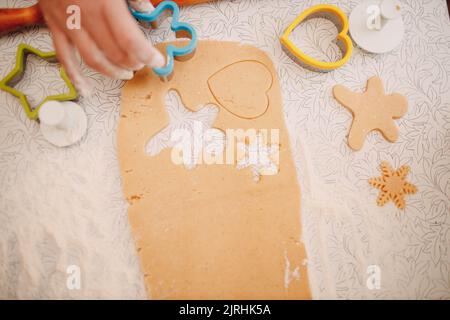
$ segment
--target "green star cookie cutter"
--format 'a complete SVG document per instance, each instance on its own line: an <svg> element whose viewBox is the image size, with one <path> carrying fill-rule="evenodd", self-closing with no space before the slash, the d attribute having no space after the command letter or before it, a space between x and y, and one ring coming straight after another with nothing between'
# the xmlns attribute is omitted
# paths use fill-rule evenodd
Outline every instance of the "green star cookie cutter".
<svg viewBox="0 0 450 320"><path fill-rule="evenodd" d="M49 62L53 62L57 61L55 52L43 52L31 46L23 43L18 46L16 57L16 64L13 70L4 78L0 82L0 89L5 91L13 95L19 99L25 112L29 119L33 120L37 120L40 107L46 102L54 100L59 101L65 101L74 100L79 96L75 88L71 82L64 69L60 66L60 76L64 81L69 90L67 93L48 96L35 108L33 109L24 93L14 88L14 87L23 77L26 65L26 59L29 54L33 54Z"/></svg>

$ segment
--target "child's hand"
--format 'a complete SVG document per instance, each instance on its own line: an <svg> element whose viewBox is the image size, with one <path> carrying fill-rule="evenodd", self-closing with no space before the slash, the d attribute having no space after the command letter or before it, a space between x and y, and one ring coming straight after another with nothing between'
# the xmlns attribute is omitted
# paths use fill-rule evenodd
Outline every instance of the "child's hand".
<svg viewBox="0 0 450 320"><path fill-rule="evenodd" d="M138 70L147 65L151 67L161 67L166 63L162 54L150 44L141 31L129 11L126 2L122 0L38 0L45 19L52 33L54 45L58 58L76 87L82 95L86 95L90 91L87 81L82 74L78 66L76 52L77 51L88 66L114 79L132 79L134 70ZM70 5L77 5L80 9L81 29L67 29L67 20L69 16L66 11Z"/></svg>

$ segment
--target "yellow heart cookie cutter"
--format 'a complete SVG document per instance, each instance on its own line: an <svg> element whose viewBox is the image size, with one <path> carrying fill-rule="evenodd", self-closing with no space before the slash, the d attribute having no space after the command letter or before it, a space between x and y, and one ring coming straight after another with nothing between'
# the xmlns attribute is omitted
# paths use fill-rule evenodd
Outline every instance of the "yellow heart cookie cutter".
<svg viewBox="0 0 450 320"><path fill-rule="evenodd" d="M300 14L285 31L280 40L284 50L293 60L297 61L306 68L316 71L320 71L327 72L339 68L347 62L352 54L353 48L352 42L348 34L349 24L348 19L344 12L335 5L321 4L309 8ZM289 36L294 29L303 22L309 19L318 18L320 17L328 19L335 24L339 32L336 39L336 43L342 52L342 57L340 60L333 62L326 62L315 59L307 55L298 48L289 38Z"/></svg>

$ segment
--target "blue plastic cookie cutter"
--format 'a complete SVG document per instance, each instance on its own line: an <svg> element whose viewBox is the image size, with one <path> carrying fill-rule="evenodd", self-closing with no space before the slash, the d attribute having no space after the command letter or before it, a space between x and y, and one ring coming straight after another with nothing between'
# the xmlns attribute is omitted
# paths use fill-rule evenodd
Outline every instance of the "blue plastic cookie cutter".
<svg viewBox="0 0 450 320"><path fill-rule="evenodd" d="M143 13L130 9L132 14L136 19L147 22L156 22L160 15L166 10L172 11L172 15L171 30L175 32L177 37L187 38L191 39L187 45L182 47L176 47L170 43L166 48L167 60L166 66L159 68L153 68L153 71L159 76L165 78L172 74L174 66L174 57L184 57L191 54L195 51L197 44L197 35L195 29L190 24L179 21L179 16L180 10L177 4L172 1L163 1L150 13Z"/></svg>

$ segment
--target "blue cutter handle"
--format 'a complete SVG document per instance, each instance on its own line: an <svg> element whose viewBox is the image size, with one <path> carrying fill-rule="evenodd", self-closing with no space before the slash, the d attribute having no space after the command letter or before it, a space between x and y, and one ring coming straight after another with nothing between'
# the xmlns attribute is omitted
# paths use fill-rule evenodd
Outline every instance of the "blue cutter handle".
<svg viewBox="0 0 450 320"><path fill-rule="evenodd" d="M132 14L136 19L147 22L155 22L161 14L166 10L172 10L172 17L171 30L175 32L184 31L190 34L191 41L185 47L176 47L171 44L167 46L166 51L168 60L166 66L161 68L153 68L153 70L158 76L165 77L169 75L173 72L174 64L174 56L185 56L195 51L197 44L197 34L194 28L189 23L179 22L179 16L180 10L177 4L172 1L164 1L157 6L153 12L149 13L143 13L130 9Z"/></svg>

